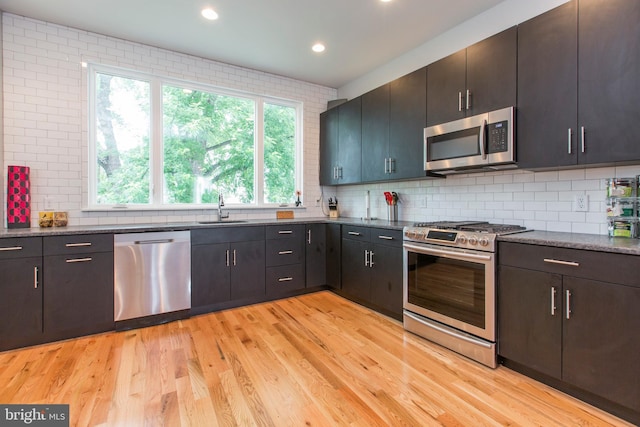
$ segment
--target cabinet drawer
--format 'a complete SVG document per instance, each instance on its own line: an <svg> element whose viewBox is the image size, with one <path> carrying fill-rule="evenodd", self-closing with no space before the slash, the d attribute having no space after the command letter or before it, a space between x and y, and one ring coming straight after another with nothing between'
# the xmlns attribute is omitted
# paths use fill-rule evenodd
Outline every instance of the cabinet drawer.
<svg viewBox="0 0 640 427"><path fill-rule="evenodd" d="M286 225L282 225L266 226L266 239L277 239L296 238L303 239L305 231L305 226L300 224L292 224Z"/></svg>
<svg viewBox="0 0 640 427"><path fill-rule="evenodd" d="M553 247L505 242L500 242L498 252L500 265L504 265L565 275L612 283L616 283L640 287L640 275L638 275L638 268L640 257L632 255Z"/></svg>
<svg viewBox="0 0 640 427"><path fill-rule="evenodd" d="M92 234L90 235L75 235L53 236L43 238L43 247L44 255L55 255L78 254L94 252L113 252L113 234Z"/></svg>
<svg viewBox="0 0 640 427"><path fill-rule="evenodd" d="M370 227L358 226L342 225L342 238L364 241L369 241L370 235Z"/></svg>
<svg viewBox="0 0 640 427"><path fill-rule="evenodd" d="M12 238L0 239L0 260L12 259L38 256L42 256L42 238L38 237L29 237L27 238Z"/></svg>
<svg viewBox="0 0 640 427"><path fill-rule="evenodd" d="M402 230L395 230L376 228L370 228L370 238L371 242L378 244L383 244L393 246L401 247L403 242L403 234Z"/></svg>
<svg viewBox="0 0 640 427"><path fill-rule="evenodd" d="M267 240L266 245L266 266L275 266L295 264L304 262L304 254L305 250L302 238L292 239Z"/></svg>
<svg viewBox="0 0 640 427"><path fill-rule="evenodd" d="M265 236L265 228L262 226L252 226L232 227L223 226L216 228L195 229L191 231L191 245L211 244L235 242L254 241L264 240Z"/></svg>
<svg viewBox="0 0 640 427"><path fill-rule="evenodd" d="M266 290L267 296L274 296L305 288L305 274L304 267L301 263L294 265L273 267L268 267L266 270Z"/></svg>

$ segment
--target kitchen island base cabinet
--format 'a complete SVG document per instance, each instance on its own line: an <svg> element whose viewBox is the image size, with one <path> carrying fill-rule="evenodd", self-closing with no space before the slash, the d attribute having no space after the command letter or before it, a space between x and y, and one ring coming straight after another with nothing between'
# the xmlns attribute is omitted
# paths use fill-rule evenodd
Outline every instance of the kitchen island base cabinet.
<svg viewBox="0 0 640 427"><path fill-rule="evenodd" d="M637 275L638 260L636 256L511 243L500 243L500 264L498 276L498 352L505 365L519 369L528 374L636 423L640 422L640 341L637 334L640 329L640 280Z"/></svg>

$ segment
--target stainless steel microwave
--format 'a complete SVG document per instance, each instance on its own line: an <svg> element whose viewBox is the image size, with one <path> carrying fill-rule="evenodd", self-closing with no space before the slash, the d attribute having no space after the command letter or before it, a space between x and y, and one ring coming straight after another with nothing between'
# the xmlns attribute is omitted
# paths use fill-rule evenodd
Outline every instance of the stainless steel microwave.
<svg viewBox="0 0 640 427"><path fill-rule="evenodd" d="M514 106L474 116L447 123L425 128L424 133L424 152L425 170L444 174L473 171L474 169L487 170L493 170L515 168L514 113Z"/></svg>

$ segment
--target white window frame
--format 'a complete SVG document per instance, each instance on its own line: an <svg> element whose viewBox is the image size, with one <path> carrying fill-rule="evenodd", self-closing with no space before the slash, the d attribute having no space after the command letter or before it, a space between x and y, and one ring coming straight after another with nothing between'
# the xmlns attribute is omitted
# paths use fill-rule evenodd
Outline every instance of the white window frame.
<svg viewBox="0 0 640 427"><path fill-rule="evenodd" d="M255 105L254 152L254 202L250 204L227 204L226 208L246 209L257 208L278 208L280 204L264 202L264 103L294 108L296 124L295 129L295 155L294 168L295 189L302 191L303 181L303 102L223 88L208 84L155 75L138 71L92 63L87 64L88 80L88 185L87 210L111 210L116 209L139 210L148 210L211 209L218 205L210 203L206 204L191 203L187 204L170 204L163 201L164 183L163 152L163 130L162 85L167 85L251 100ZM150 184L150 204L97 204L97 179L98 167L96 159L97 154L95 96L96 92L96 77L98 73L139 80L148 82L150 86L150 125L149 174L152 178ZM292 194L291 199L293 204L296 195Z"/></svg>

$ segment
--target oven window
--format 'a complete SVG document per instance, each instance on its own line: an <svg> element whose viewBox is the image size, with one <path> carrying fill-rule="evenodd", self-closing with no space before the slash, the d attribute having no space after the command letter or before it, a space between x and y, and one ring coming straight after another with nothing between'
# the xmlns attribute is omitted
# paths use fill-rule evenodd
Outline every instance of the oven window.
<svg viewBox="0 0 640 427"><path fill-rule="evenodd" d="M423 254L408 252L408 285L407 290L408 302L434 312L480 328L485 328L485 269L483 264L445 258Z"/></svg>

